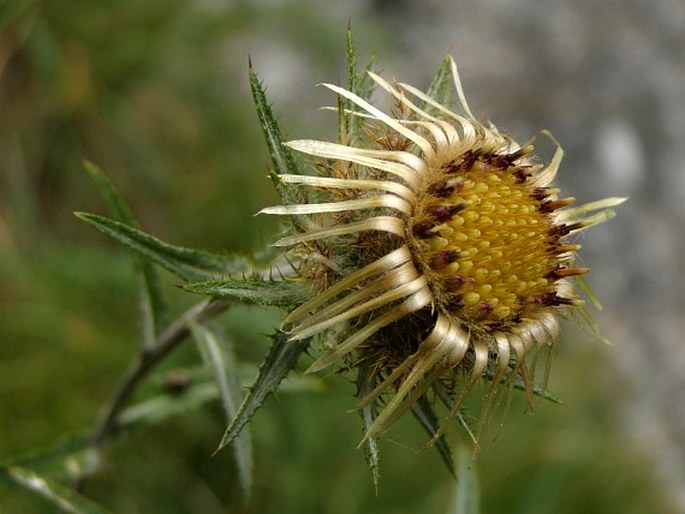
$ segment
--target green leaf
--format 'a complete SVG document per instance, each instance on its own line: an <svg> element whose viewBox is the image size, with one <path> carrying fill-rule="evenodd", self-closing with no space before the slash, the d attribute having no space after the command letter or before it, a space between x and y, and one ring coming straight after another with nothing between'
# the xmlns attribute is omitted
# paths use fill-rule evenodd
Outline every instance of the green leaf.
<svg viewBox="0 0 685 514"><path fill-rule="evenodd" d="M480 510L480 497L479 484L477 474L471 458L468 451L464 448L460 448L458 459L458 480L452 510L452 514L479 514Z"/></svg>
<svg viewBox="0 0 685 514"><path fill-rule="evenodd" d="M283 174L303 174L302 170L298 164L291 150L283 145L284 141L280 127L266 96L265 90L250 61L249 74L249 82L259 120L270 152L273 168L270 176L280 196L285 204L304 203L306 199L300 189L284 183L277 176ZM297 218L294 223L300 223Z"/></svg>
<svg viewBox="0 0 685 514"><path fill-rule="evenodd" d="M151 348L156 337L164 327L167 315L167 305L162 293L159 277L156 270L148 259L140 256L136 260L136 264L139 270L140 294L140 302L142 317L142 340L144 348ZM93 163L86 161L84 167L98 188L102 197L115 220L133 227L138 226L128 206L107 176Z"/></svg>
<svg viewBox="0 0 685 514"><path fill-rule="evenodd" d="M129 225L99 215L76 212L76 216L111 237L153 261L188 282L200 281L220 275L228 275L241 272L248 268L247 261L244 257L230 257L171 245L160 240Z"/></svg>
<svg viewBox="0 0 685 514"><path fill-rule="evenodd" d="M346 53L348 72L348 89L352 92L356 93L356 85L358 80L357 71L357 61L356 52L353 39L351 27L349 24L346 34Z"/></svg>
<svg viewBox="0 0 685 514"><path fill-rule="evenodd" d="M187 368L173 372L182 382L183 386L177 390L170 390L167 384L168 372L159 374L147 381L155 383L151 387L143 388L142 394L143 398L123 410L118 419L118 426L124 429L133 429L151 426L161 423L172 417L186 414L221 399L219 388L213 377L205 367ZM303 391L320 391L322 387L321 379L311 376L304 377L299 376L286 379L279 387L279 393L299 393ZM241 365L239 369L241 391L247 388L253 381L256 367ZM117 433L126 433L123 429Z"/></svg>
<svg viewBox="0 0 685 514"><path fill-rule="evenodd" d="M338 142L342 144L350 144L354 140L353 127L356 123L353 121L353 117L350 112L353 104L349 99L342 97L338 94L338 111L339 115L338 132ZM357 60L352 35L351 27L348 24L348 29L346 35L346 52L348 72L348 89L353 92L356 90L357 72Z"/></svg>
<svg viewBox="0 0 685 514"><path fill-rule="evenodd" d="M243 428L263 403L267 397L278 389L280 383L296 364L298 359L308 346L311 338L295 341L289 341L287 333L280 331L273 336L273 343L256 379L240 407L237 414L228 426L216 451L221 450L239 435Z"/></svg>
<svg viewBox="0 0 685 514"><path fill-rule="evenodd" d="M232 346L225 336L216 329L212 329L200 324L194 323L190 327L195 340L205 361L211 369L220 392L225 412L229 422L237 415L242 393L237 365ZM239 478L245 499L249 499L251 493L254 462L253 463L251 438L249 430L243 430L239 436L233 439L231 445L239 473Z"/></svg>
<svg viewBox="0 0 685 514"><path fill-rule="evenodd" d="M135 225L136 223L132 214L128 206L123 199L116 188L102 170L93 163L89 161L84 161L84 167L91 178L98 188L102 197L113 216L117 221L131 225Z"/></svg>
<svg viewBox="0 0 685 514"><path fill-rule="evenodd" d="M209 296L234 299L242 302L267 306L275 306L286 307L302 303L307 300L310 295L309 287L303 282L261 280L257 278L239 280L214 280L187 284L183 287L188 291Z"/></svg>
<svg viewBox="0 0 685 514"><path fill-rule="evenodd" d="M19 455L0 463L0 468L15 467L21 467L30 468L36 472L46 475L53 479L68 481L75 481L82 477L95 473L100 467L101 463L98 451L94 448L90 436L70 436L61 438L50 446L32 450L26 453ZM8 476L0 474L0 483L8 481Z"/></svg>
<svg viewBox="0 0 685 514"><path fill-rule="evenodd" d="M176 394L167 393L155 396L130 406L122 411L118 419L118 426L125 428L131 428L154 425L164 421L171 417L190 412L218 399L219 393L217 386L213 381L204 381L187 386L180 392Z"/></svg>
<svg viewBox="0 0 685 514"><path fill-rule="evenodd" d="M374 82L366 71L373 70L375 61L372 57L364 71L360 74L357 68L357 57L351 30L349 26L346 37L346 47L348 78L348 90L365 100L369 101L374 89ZM358 106L350 100L338 95L339 129L339 143L347 145L355 145L363 135L362 126L362 119L350 113L352 113L359 110Z"/></svg>
<svg viewBox="0 0 685 514"><path fill-rule="evenodd" d="M415 417L433 439L440 426L440 422L438 417L424 394L412 407L412 412ZM452 475L456 477L456 473L451 451L444 437L443 435L435 441L435 445L446 466Z"/></svg>
<svg viewBox="0 0 685 514"><path fill-rule="evenodd" d="M441 65L436 75L427 91L428 96L444 106L448 106L451 102L454 85L451 70L451 60L450 56L446 56ZM437 115L441 115L440 111L424 102L421 106L422 109L431 114Z"/></svg>
<svg viewBox="0 0 685 514"><path fill-rule="evenodd" d="M369 102L375 89L375 82L367 72L376 70L376 63L375 56L372 56L369 60L365 68L363 73L360 74L356 83L356 91L354 91L359 97Z"/></svg>
<svg viewBox="0 0 685 514"><path fill-rule="evenodd" d="M270 152L274 169L277 174L299 174L301 173L296 161L291 151L283 145L284 140L282 136L281 130L276 118L266 97L265 90L254 69L250 63L249 76L249 81L259 120L261 126Z"/></svg>
<svg viewBox="0 0 685 514"><path fill-rule="evenodd" d="M12 481L19 486L24 488L46 499L66 513L81 514L106 514L108 511L94 502L80 495L72 489L54 480L38 474L31 470L20 467L9 467L2 472Z"/></svg>
<svg viewBox="0 0 685 514"><path fill-rule="evenodd" d="M380 477L380 458L377 437L371 436L365 440L363 444L367 463L372 475L372 479L377 492L379 487ZM369 366L364 365L359 367L356 383L357 383L357 398L364 398L372 392L377 384L373 381ZM376 400L358 410L362 423L362 433L367 434L378 413Z"/></svg>

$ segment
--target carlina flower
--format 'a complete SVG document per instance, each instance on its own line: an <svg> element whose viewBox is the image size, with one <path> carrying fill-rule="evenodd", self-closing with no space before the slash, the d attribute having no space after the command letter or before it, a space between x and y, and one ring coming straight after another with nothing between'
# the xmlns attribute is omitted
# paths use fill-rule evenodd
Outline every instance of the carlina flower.
<svg viewBox="0 0 685 514"><path fill-rule="evenodd" d="M551 346L559 333L558 318L582 307L573 279L590 271L574 264L580 245L569 242L573 236L614 216L611 208L624 200L614 197L576 207L553 184L564 152L558 145L549 165L539 162L530 143L522 146L491 124L484 125L475 118L466 102L455 62L448 57L443 68L454 83L461 112L456 112L409 84L391 84L369 70L367 80L389 94L394 102L393 115L379 110L351 88L322 84L337 94L342 123L338 143L310 140L289 141L287 147L317 159L317 175L282 174L279 181L301 191L302 202L265 208L261 213L295 216L295 232L274 244L290 248L301 278L311 280L315 287L313 298L291 311L283 323L292 341L319 335L328 349L307 371L317 371L336 364L365 371L359 407L374 405L375 418L367 427L365 440L381 432L429 394L446 404L446 415L432 433L435 441L460 411L473 386L484 378L491 383L490 398L499 385L523 381L530 394L532 388L526 363L538 348ZM356 134L346 128L355 122L364 128Z"/></svg>

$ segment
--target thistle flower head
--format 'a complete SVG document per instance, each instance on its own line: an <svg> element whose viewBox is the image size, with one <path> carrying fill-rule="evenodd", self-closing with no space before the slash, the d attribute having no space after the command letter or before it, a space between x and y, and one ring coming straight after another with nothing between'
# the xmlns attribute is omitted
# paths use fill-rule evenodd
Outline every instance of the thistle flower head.
<svg viewBox="0 0 685 514"><path fill-rule="evenodd" d="M366 438L383 431L429 393L446 404L448 412L433 434L437 439L458 412L474 384L485 378L495 386L522 378L530 389L525 361L538 348L551 345L559 333L558 317L581 306L573 279L590 271L575 264L580 245L571 243L573 236L613 216L610 208L622 200L612 198L573 208L574 199L562 196L553 183L564 153L559 146L548 165L536 159L532 143L521 145L491 124L485 125L474 117L464 97L456 65L450 57L444 67L453 84L459 104L458 113L417 88L403 83L391 84L370 71L367 80L386 92L395 103L390 114L376 108L357 91L330 84L323 85L338 95L342 124L338 143L301 139L287 143L291 149L316 158L317 175L279 175L280 182L302 191L297 202L263 209L263 213L294 216L294 233L277 241L297 257L299 275L315 285L313 297L289 313L283 324L293 341L320 335L327 349L309 369L314 372L338 363L365 371L360 406L374 405L380 410L367 428ZM364 131L350 130L356 122Z"/></svg>

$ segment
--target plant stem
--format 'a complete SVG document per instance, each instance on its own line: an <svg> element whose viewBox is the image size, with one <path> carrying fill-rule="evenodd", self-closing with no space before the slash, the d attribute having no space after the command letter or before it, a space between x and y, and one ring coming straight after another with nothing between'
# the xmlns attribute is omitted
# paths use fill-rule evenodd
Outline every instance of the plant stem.
<svg viewBox="0 0 685 514"><path fill-rule="evenodd" d="M104 448L108 440L118 430L118 420L119 416L142 381L168 354L190 335L189 321L201 322L214 317L227 309L231 301L224 299L208 299L195 305L169 325L165 331L159 335L155 343L151 348L143 350L138 357L129 367L109 401L106 403L99 421L91 437L93 446L100 452ZM85 485L86 478L82 476L76 485L77 490L81 490Z"/></svg>

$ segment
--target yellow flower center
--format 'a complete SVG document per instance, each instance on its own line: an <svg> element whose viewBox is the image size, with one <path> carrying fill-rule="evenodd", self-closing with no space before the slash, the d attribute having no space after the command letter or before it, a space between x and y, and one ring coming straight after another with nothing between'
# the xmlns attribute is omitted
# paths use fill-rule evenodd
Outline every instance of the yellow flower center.
<svg viewBox="0 0 685 514"><path fill-rule="evenodd" d="M414 252L417 264L427 277L439 307L466 322L487 330L517 323L540 308L569 302L557 295L554 284L564 273L560 255L572 247L560 245L560 238L568 233L568 226L555 225L552 213L556 208L570 204L573 199L557 200L549 198L552 190L532 187L529 177L540 168L520 159L532 148L525 148L513 154L502 154L468 151L430 171L423 182L414 211L408 224L408 241Z"/></svg>

